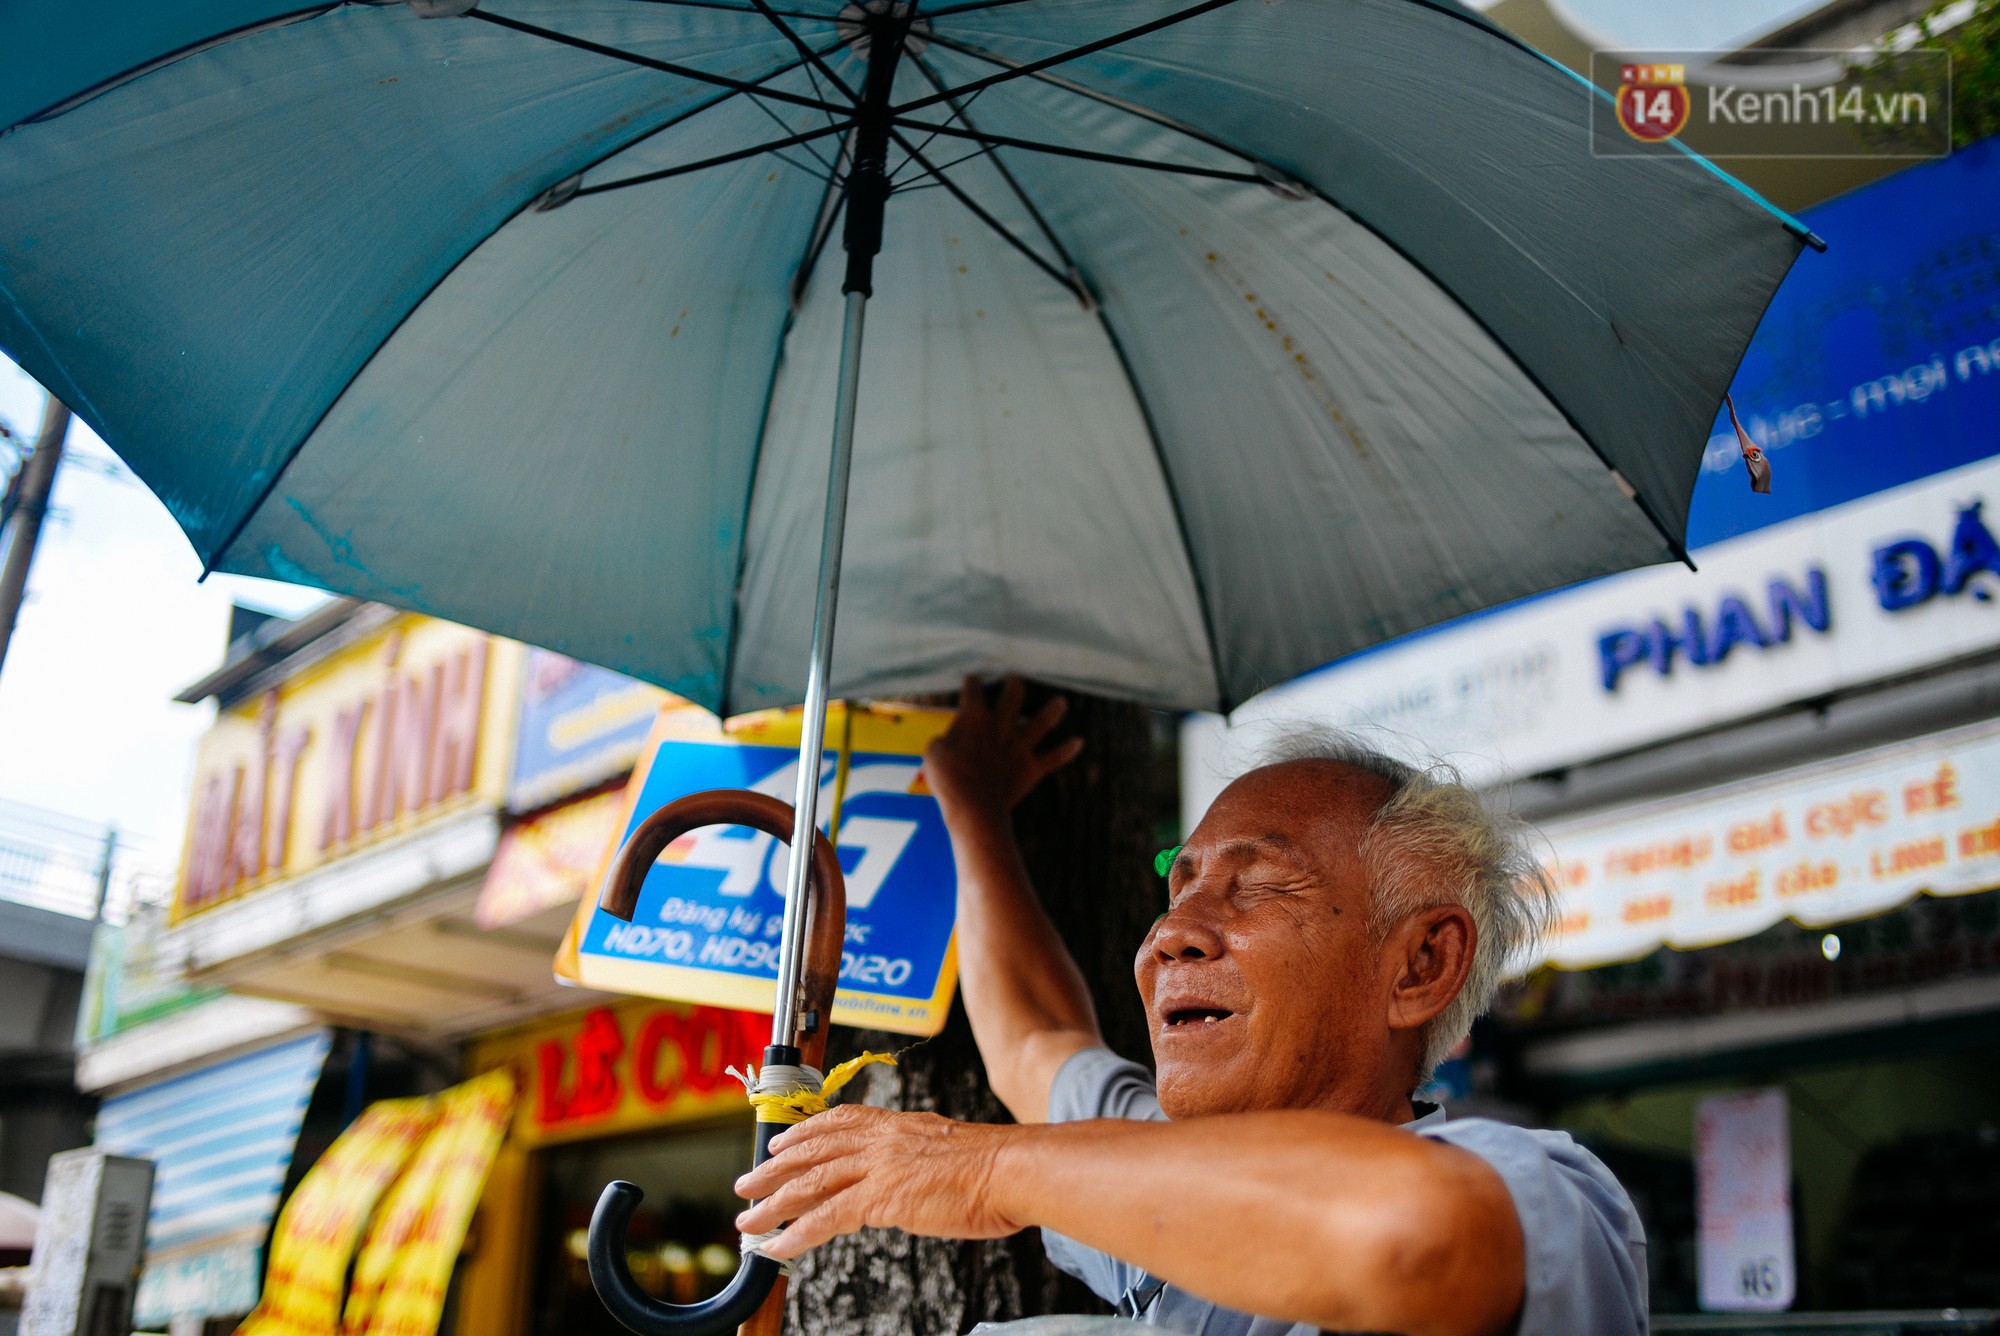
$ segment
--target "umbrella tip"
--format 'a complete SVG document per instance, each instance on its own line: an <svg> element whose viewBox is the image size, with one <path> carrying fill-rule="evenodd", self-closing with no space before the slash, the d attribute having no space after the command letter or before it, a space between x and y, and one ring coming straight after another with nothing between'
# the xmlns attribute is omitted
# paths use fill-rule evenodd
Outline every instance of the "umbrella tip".
<svg viewBox="0 0 2000 1336"><path fill-rule="evenodd" d="M1095 313L1100 309L1100 305L1093 291L1078 268L1072 263L1067 270L1068 284L1076 296L1082 308L1089 313Z"/></svg>
<svg viewBox="0 0 2000 1336"><path fill-rule="evenodd" d="M561 207L576 196L582 184L582 173L576 173L558 182L537 196L530 206L532 212L545 213Z"/></svg>
<svg viewBox="0 0 2000 1336"><path fill-rule="evenodd" d="M1275 193L1287 200L1300 201L1312 199L1315 193L1311 187L1299 179L1267 163L1259 161L1254 163L1254 173Z"/></svg>

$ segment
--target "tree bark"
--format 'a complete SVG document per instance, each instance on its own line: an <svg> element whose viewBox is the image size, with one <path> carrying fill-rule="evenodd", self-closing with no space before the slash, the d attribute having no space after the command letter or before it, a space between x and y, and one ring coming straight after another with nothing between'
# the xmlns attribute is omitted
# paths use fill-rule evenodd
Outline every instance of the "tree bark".
<svg viewBox="0 0 2000 1336"><path fill-rule="evenodd" d="M1132 970L1133 952L1164 903L1164 887L1151 868L1158 826L1173 802L1158 779L1151 713L1142 707L1072 694L1064 731L1087 739L1082 757L1043 783L1015 812L1015 827L1034 886L1089 983L1108 1044L1124 1055L1150 1062L1150 1048ZM1046 1262L1038 1231L1032 1229L1008 1239L972 1242L917 1238L875 1229L826 1244L802 1259L789 1294L787 1330L802 1336L959 1336L978 1323L1060 1312L1108 1312L1087 1289ZM955 1003L942 1033L906 1051L895 1069L872 1068L867 1102L888 1108L934 1112L965 1121L1006 1122L1009 1117L989 1089L962 1007ZM892 1051L910 1045L908 1036L837 1028L829 1039L828 1064L865 1050ZM1030 710L1049 693L1031 689Z"/></svg>

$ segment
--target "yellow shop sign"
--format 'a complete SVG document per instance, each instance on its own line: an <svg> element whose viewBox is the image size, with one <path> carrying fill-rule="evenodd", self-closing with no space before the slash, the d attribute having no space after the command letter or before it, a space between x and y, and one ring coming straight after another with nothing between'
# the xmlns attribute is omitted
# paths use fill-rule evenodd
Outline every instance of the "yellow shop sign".
<svg viewBox="0 0 2000 1336"><path fill-rule="evenodd" d="M200 745L188 839L171 918L176 922L473 803L497 803L504 785L516 645L460 626L414 615L403 615L259 694L224 709Z"/></svg>

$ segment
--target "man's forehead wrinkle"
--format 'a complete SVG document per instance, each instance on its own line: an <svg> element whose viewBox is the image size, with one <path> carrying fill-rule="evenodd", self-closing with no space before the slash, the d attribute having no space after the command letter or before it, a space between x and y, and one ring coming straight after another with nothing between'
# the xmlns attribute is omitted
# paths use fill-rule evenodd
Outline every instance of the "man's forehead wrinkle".
<svg viewBox="0 0 2000 1336"><path fill-rule="evenodd" d="M1298 842L1285 833L1273 831L1256 835L1223 837L1207 844L1205 849L1199 844L1191 843L1176 860L1176 865L1189 875L1196 875L1207 858L1223 859L1233 863L1251 863L1268 857L1290 865L1301 865L1310 861Z"/></svg>

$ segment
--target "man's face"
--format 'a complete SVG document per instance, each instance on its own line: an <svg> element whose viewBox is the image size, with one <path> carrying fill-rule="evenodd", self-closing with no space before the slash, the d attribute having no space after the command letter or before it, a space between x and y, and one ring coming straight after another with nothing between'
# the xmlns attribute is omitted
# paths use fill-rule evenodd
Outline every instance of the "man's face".
<svg viewBox="0 0 2000 1336"><path fill-rule="evenodd" d="M1368 820L1391 791L1387 780L1334 762L1304 761L1262 768L1237 780L1218 797L1181 852L1169 875L1169 912L1151 929L1136 959L1137 981L1147 1006L1162 1106L1173 1117L1262 1109L1317 1107L1377 1116L1391 1036L1385 1013L1389 979L1382 949L1368 925L1371 892L1357 848Z"/></svg>

